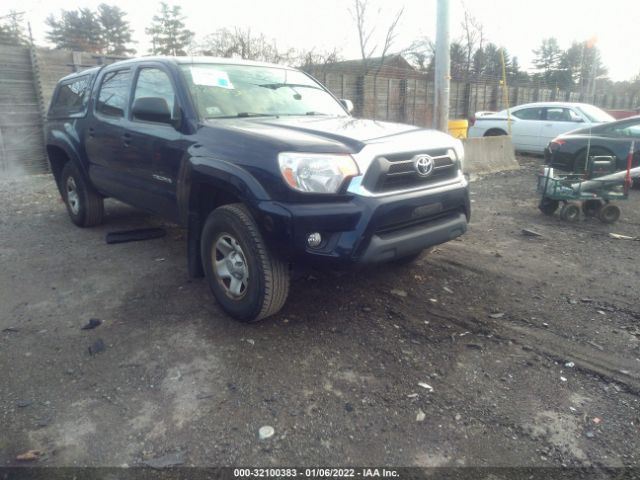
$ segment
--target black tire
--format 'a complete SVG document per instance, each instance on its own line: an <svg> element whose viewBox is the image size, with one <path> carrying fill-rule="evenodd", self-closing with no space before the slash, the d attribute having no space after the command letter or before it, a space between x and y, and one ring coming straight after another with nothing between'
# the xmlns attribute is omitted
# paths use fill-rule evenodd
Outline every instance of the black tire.
<svg viewBox="0 0 640 480"><path fill-rule="evenodd" d="M102 223L104 214L104 203L103 198L88 183L75 164L71 162L67 162L62 171L60 178L60 189L71 220L75 225L82 227L90 227L98 225Z"/></svg>
<svg viewBox="0 0 640 480"><path fill-rule="evenodd" d="M230 204L218 208L209 214L202 231L201 242L201 254L204 272L213 295L226 313L237 320L244 322L258 321L277 313L285 303L288 295L290 278L288 264L272 255L268 250L257 226L249 211L241 204ZM224 262L223 266L215 267L214 262ZM221 254L230 247L226 255Z"/></svg>
<svg viewBox="0 0 640 480"><path fill-rule="evenodd" d="M577 222L580 217L580 208L577 204L573 203L567 203L561 208L560 215L561 219L570 222Z"/></svg>
<svg viewBox="0 0 640 480"><path fill-rule="evenodd" d="M546 215L550 216L555 213L559 206L559 201L550 199L545 197L543 197L540 202L538 207L541 212Z"/></svg>
<svg viewBox="0 0 640 480"><path fill-rule="evenodd" d="M582 204L582 211L585 217L597 217L600 210L603 204L601 200L585 200Z"/></svg>
<svg viewBox="0 0 640 480"><path fill-rule="evenodd" d="M598 213L598 219L602 222L607 224L611 224L616 222L619 218L621 213L620 208L615 205L611 204L607 204L602 207Z"/></svg>
<svg viewBox="0 0 640 480"><path fill-rule="evenodd" d="M485 137L492 136L500 136L507 135L507 132L501 129L497 129L495 128L487 131L484 135Z"/></svg>
<svg viewBox="0 0 640 480"><path fill-rule="evenodd" d="M580 174L585 173L585 167L587 164L587 150L583 149L577 153L574 157L572 172ZM612 152L602 147L595 146L589 149L589 157L604 156L615 156Z"/></svg>

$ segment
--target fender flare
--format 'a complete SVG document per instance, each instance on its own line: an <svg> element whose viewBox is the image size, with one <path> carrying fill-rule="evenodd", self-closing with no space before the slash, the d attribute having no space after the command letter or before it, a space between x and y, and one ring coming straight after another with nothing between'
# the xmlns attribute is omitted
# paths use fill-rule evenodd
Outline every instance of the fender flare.
<svg viewBox="0 0 640 480"><path fill-rule="evenodd" d="M186 223L191 209L191 202L195 189L203 185L209 186L217 190L229 193L237 197L251 210L255 209L261 201L270 200L270 196L261 184L245 169L234 163L209 156L194 156L184 160L179 176L177 196L181 223Z"/></svg>
<svg viewBox="0 0 640 480"><path fill-rule="evenodd" d="M85 176L85 180L89 179L88 171L85 164L80 160L80 156L74 143L68 136L59 131L54 130L49 133L46 144L47 152L47 159L49 163L49 166L53 172L51 161L48 156L48 147L54 147L63 151L69 159L71 161L77 166L81 173Z"/></svg>

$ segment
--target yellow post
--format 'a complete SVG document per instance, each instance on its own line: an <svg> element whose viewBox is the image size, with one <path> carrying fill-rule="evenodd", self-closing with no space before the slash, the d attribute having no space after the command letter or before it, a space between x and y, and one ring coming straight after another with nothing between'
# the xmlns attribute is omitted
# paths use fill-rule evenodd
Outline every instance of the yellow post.
<svg viewBox="0 0 640 480"><path fill-rule="evenodd" d="M504 49L503 46L500 50L501 55L502 71L503 97L503 101L506 107L507 111L507 118L508 134L511 135L511 119L509 107L509 95L507 82L506 71L505 59L504 54Z"/></svg>

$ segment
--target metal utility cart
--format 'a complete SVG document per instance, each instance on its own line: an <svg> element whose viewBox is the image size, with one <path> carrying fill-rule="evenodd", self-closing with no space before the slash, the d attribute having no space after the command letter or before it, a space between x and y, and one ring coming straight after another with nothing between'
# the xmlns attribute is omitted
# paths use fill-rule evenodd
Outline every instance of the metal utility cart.
<svg viewBox="0 0 640 480"><path fill-rule="evenodd" d="M553 168L546 167L543 173L538 176L537 192L541 194L539 208L545 215L553 215L561 203L560 216L563 220L573 222L579 219L581 210L586 217L596 217L604 223L614 223L620 218L620 207L610 202L627 199L629 186L629 176L620 175L616 168L616 158L609 156L594 156L587 159L586 174L570 174L555 176Z"/></svg>

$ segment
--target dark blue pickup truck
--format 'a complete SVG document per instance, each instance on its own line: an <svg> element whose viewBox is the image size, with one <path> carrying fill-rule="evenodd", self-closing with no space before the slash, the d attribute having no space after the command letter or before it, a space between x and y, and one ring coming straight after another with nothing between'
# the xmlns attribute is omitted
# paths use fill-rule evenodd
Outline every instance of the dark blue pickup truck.
<svg viewBox="0 0 640 480"><path fill-rule="evenodd" d="M351 101L339 100L309 75L289 67L228 59L150 57L128 60L75 73L59 81L49 109L46 142L50 166L73 223L84 228L102 223L104 197L111 197L161 216L188 228L188 268L191 276L205 276L216 299L227 313L242 321L259 320L277 312L286 301L292 265L335 267L412 260L425 249L464 234L470 214L468 184L462 173L463 151L461 142L445 134L408 125L358 119L350 115Z"/></svg>

